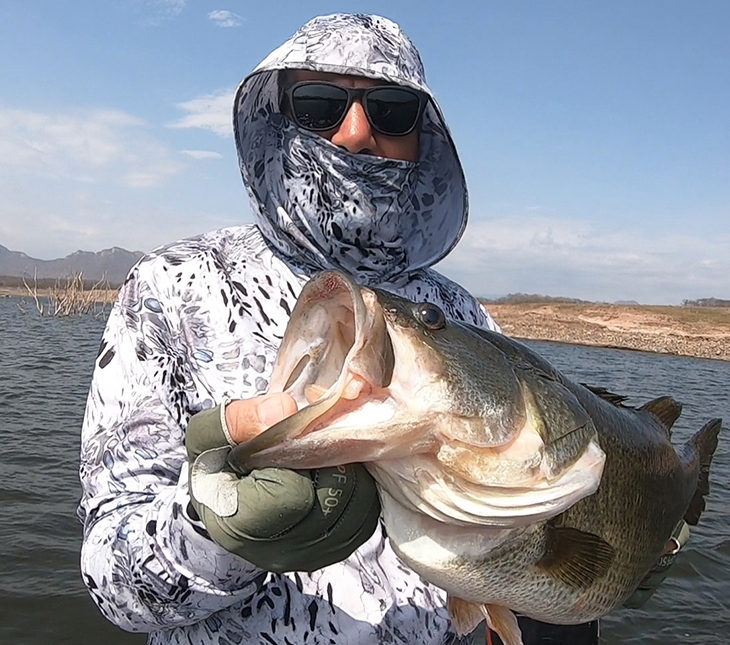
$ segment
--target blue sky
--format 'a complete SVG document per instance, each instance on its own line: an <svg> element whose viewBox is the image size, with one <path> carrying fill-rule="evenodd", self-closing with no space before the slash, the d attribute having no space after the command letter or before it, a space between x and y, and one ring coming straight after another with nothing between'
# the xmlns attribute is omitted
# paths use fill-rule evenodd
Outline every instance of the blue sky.
<svg viewBox="0 0 730 645"><path fill-rule="evenodd" d="M723 0L594 0L294 2L254 0L248 2L188 0L3 0L0 4L0 184L0 245L46 259L117 245L140 250L218 227L251 221L251 213L237 166L230 122L231 96L236 85L261 59L312 16L340 11L376 12L399 22L421 50L429 81L449 121L467 174L471 200L471 221L461 245L438 268L480 296L521 291L608 301L621 300L675 304L686 298L730 296L730 2Z"/></svg>

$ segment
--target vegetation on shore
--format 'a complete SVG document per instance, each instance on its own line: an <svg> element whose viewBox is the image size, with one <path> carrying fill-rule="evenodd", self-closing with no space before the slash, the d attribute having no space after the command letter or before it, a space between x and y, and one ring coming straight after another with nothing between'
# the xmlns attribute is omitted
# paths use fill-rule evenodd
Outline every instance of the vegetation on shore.
<svg viewBox="0 0 730 645"><path fill-rule="evenodd" d="M719 307L726 308L730 307L730 300L720 299L712 297L710 298L705 298L694 300L683 300L682 305L686 307L711 307L715 308Z"/></svg>
<svg viewBox="0 0 730 645"><path fill-rule="evenodd" d="M17 278L23 286L0 284L0 295L23 296L31 299L36 310L42 316L62 317L85 314L92 314L96 316L106 315L117 294L117 289L111 287L107 280L93 281L84 280L81 272L64 278L40 280L34 277L32 281L22 278ZM16 279L4 278L3 282L12 282ZM24 304L19 304L21 309L25 309Z"/></svg>
<svg viewBox="0 0 730 645"><path fill-rule="evenodd" d="M508 335L518 338L550 341L730 360L730 301L708 298L693 301L685 300L681 306L597 303L576 299L526 294L511 294L503 298L492 300L480 300ZM118 286L105 282L86 281L80 273L62 279L50 280L0 277L0 296L13 296L21 298L19 307L28 309L28 298L39 314L50 316L70 316L78 314L107 315L118 294Z"/></svg>
<svg viewBox="0 0 730 645"><path fill-rule="evenodd" d="M590 301L559 296L548 296L539 294L517 293L512 293L502 297L491 299L479 298L480 302L487 304L504 304L549 303L582 304L586 304Z"/></svg>
<svg viewBox="0 0 730 645"><path fill-rule="evenodd" d="M546 303L555 304L584 304L605 305L650 307L652 305L642 305L635 301L623 301L612 303L599 302L559 296L548 296L540 294L530 294L518 292L492 299L480 298L480 302L487 304L542 304ZM730 308L730 300L709 297L692 300L684 299L680 307L697 308ZM663 306L674 308L671 304Z"/></svg>

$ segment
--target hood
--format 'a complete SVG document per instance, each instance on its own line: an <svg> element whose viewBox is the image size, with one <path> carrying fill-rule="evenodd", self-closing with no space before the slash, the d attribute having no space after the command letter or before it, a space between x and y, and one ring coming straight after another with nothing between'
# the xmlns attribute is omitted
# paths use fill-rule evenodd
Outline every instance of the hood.
<svg viewBox="0 0 730 645"><path fill-rule="evenodd" d="M252 202L255 220L267 240L285 259L311 272L327 269L341 269L363 284L378 286L404 284L412 273L431 266L449 254L460 238L467 223L468 199L463 171L449 131L425 79L423 65L414 45L394 22L381 17L355 14L338 14L312 19L263 61L238 87L234 103L234 129L241 173ZM279 113L279 70L304 69L370 77L418 89L431 97L422 120L419 161L411 162L349 153L316 134L299 128Z"/></svg>

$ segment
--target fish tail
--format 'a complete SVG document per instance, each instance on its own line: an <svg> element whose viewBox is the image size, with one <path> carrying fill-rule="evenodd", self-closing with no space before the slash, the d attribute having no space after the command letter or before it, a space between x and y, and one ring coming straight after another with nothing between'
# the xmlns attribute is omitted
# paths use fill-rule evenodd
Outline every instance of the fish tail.
<svg viewBox="0 0 730 645"><path fill-rule="evenodd" d="M684 517L685 522L691 525L697 525L701 515L705 509L706 503L705 498L709 492L709 472L713 456L718 444L718 437L722 424L722 419L711 419L703 428L690 438L686 446L691 452L698 456L699 462L699 471L697 487Z"/></svg>

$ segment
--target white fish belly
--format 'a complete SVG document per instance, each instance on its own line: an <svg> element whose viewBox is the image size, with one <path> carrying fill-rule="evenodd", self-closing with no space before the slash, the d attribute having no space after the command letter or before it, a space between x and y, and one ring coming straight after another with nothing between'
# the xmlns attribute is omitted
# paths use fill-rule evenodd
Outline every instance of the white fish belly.
<svg viewBox="0 0 730 645"><path fill-rule="evenodd" d="M474 526L468 527L446 524L425 515L405 508L386 492L381 490L383 513L387 534L395 551L406 564L425 579L444 590L451 596L479 604L500 605L545 622L575 624L591 620L606 613L605 599L588 590L582 591L570 588L534 567L545 553L544 531L541 525L515 529L499 529Z"/></svg>

